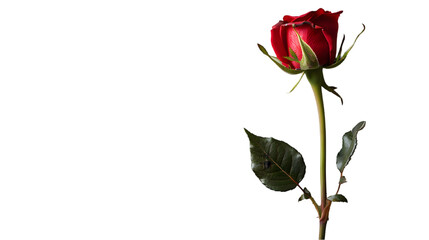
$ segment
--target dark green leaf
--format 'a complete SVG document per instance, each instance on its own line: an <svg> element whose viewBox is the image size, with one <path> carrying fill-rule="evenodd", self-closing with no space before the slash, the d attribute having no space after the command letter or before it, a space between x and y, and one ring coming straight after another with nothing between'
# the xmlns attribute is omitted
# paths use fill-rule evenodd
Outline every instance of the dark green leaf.
<svg viewBox="0 0 429 240"><path fill-rule="evenodd" d="M337 155L337 160L336 162L338 170L342 173L350 161L353 154L356 148L357 144L357 133L365 127L366 122L362 121L357 124L352 130L348 132L343 135L343 139L342 148Z"/></svg>
<svg viewBox="0 0 429 240"><path fill-rule="evenodd" d="M298 74L303 72L303 70L293 69L288 68L282 64L282 62L277 58L268 54L268 53L264 47L262 45L258 44L258 48L260 49L262 53L268 57L281 69L287 73L292 74Z"/></svg>
<svg viewBox="0 0 429 240"><path fill-rule="evenodd" d="M294 189L303 178L305 174L306 167L301 154L296 150L285 142L277 140L273 138L265 138L254 135L245 129L245 131L248 136L250 142L251 162L252 169L261 182L269 189L277 191L286 191Z"/></svg>
<svg viewBox="0 0 429 240"><path fill-rule="evenodd" d="M300 196L301 197L297 200L300 201L311 198L311 194L307 188L304 188L304 193Z"/></svg>
<svg viewBox="0 0 429 240"><path fill-rule="evenodd" d="M327 198L333 202L348 202L348 201L344 196L340 194L335 194L337 195L332 195Z"/></svg>

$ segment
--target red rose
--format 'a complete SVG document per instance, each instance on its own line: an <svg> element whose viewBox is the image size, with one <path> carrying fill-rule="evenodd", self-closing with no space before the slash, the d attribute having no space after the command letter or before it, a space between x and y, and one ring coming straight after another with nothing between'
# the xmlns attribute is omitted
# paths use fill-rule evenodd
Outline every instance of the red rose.
<svg viewBox="0 0 429 240"><path fill-rule="evenodd" d="M297 34L298 33L304 42L308 44L316 55L320 66L329 65L335 62L336 52L338 25L338 19L342 11L332 13L321 8L316 11L312 11L297 17L287 15L272 28L271 33L271 42L278 59L283 63L283 65L291 69L300 69L300 63L286 59L285 57L293 57L291 54L289 49L293 50L300 61L302 57L302 52ZM295 27L296 32L294 31L293 26Z"/></svg>

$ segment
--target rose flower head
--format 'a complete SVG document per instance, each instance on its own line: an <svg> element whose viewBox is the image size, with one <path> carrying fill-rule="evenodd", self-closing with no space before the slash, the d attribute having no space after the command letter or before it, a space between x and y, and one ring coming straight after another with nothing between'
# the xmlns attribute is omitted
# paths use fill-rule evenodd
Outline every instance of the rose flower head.
<svg viewBox="0 0 429 240"><path fill-rule="evenodd" d="M333 64L336 59L337 38L338 28L338 19L342 11L332 13L321 8L316 11L312 11L298 17L285 15L282 20L272 27L271 34L271 38L272 46L278 58L284 66L290 69L300 69L305 70Z"/></svg>

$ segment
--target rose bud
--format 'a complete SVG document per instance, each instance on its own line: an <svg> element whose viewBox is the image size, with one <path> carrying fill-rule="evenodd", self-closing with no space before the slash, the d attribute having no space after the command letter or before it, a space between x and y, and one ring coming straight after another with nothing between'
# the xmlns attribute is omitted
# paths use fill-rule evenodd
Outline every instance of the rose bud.
<svg viewBox="0 0 429 240"><path fill-rule="evenodd" d="M333 64L336 59L337 36L338 30L338 19L342 11L332 13L321 8L316 11L312 11L297 17L287 15L272 28L271 33L271 38L272 46L278 58L284 66L290 69L299 69L304 70L316 68Z"/></svg>

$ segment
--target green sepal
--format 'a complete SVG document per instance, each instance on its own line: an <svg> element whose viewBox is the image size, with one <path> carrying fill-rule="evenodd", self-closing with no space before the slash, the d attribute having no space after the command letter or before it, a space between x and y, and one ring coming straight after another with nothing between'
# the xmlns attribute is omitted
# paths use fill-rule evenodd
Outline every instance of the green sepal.
<svg viewBox="0 0 429 240"><path fill-rule="evenodd" d="M338 170L339 170L341 174L350 161L353 154L356 148L357 144L357 133L365 127L366 123L365 121L360 121L351 131L347 132L343 135L342 148L337 155L336 165L337 165Z"/></svg>
<svg viewBox="0 0 429 240"><path fill-rule="evenodd" d="M328 197L328 201L329 200L333 202L348 202L348 200L344 196L340 194L335 194L337 195L332 195Z"/></svg>
<svg viewBox="0 0 429 240"><path fill-rule="evenodd" d="M302 155L295 149L286 143L272 138L266 138L257 136L251 133L246 129L244 129L250 141L251 163L252 170L262 183L268 188L275 191L288 191L294 189L304 177L306 168Z"/></svg>
<svg viewBox="0 0 429 240"><path fill-rule="evenodd" d="M290 58L294 60L293 61L299 62L299 60L296 54L292 49L292 48L289 47L290 56L291 54L292 58Z"/></svg>
<svg viewBox="0 0 429 240"><path fill-rule="evenodd" d="M311 198L311 194L309 190L306 188L304 188L304 192L300 197L298 200L298 202L306 199L310 199Z"/></svg>
<svg viewBox="0 0 429 240"><path fill-rule="evenodd" d="M341 57L342 49L345 39L345 35L343 35L343 36L339 50L338 54L335 61L336 63Z"/></svg>
<svg viewBox="0 0 429 240"><path fill-rule="evenodd" d="M336 62L328 66L324 67L325 68L329 69L334 68L340 65L346 58L351 49L353 48L356 42L360 35L364 32L366 28L364 24L362 24L363 26L363 30L359 33L355 39L355 40L350 48L345 52L343 56L339 57L337 57ZM342 47L342 43L340 49L340 51ZM343 40L344 42L344 37Z"/></svg>
<svg viewBox="0 0 429 240"><path fill-rule="evenodd" d="M282 62L276 57L269 55L265 48L262 45L258 44L257 43L258 47L263 54L267 56L281 69L285 72L289 74L298 74L303 72L303 70L297 69L292 69L288 68L282 64Z"/></svg>
<svg viewBox="0 0 429 240"><path fill-rule="evenodd" d="M290 61L300 62L300 61L291 57L285 56L284 58Z"/></svg>
<svg viewBox="0 0 429 240"><path fill-rule="evenodd" d="M284 58L290 61L298 62L299 63L300 61L297 56L295 52L290 48L289 49L289 50L291 57L285 56Z"/></svg>
<svg viewBox="0 0 429 240"><path fill-rule="evenodd" d="M290 91L289 93L291 93L298 85L302 79L304 75L304 74L303 72L299 80Z"/></svg>
<svg viewBox="0 0 429 240"><path fill-rule="evenodd" d="M320 66L319 63L317 56L310 46L305 42L302 39L298 33L295 28L293 28L298 38L302 52L302 57L300 61L299 60L301 70L315 69L319 67Z"/></svg>

